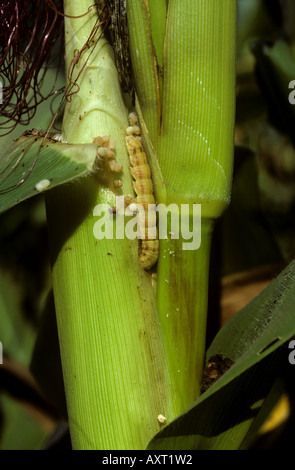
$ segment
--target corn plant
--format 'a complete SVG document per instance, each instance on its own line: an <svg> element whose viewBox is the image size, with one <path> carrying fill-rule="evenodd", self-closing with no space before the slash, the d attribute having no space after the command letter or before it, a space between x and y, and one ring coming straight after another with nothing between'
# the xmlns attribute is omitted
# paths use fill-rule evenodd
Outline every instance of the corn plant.
<svg viewBox="0 0 295 470"><path fill-rule="evenodd" d="M230 203L234 149L236 61L236 2L232 0L135 0L100 2L64 0L65 94L59 109L62 113L61 132L54 132L54 118L48 128L25 132L2 156L0 208L4 211L40 192L44 192L51 267L51 275L71 442L73 449L238 449L250 442L273 403L272 397L277 395L276 370L282 358L282 347L295 333L292 303L294 268L293 263L259 296L245 307L219 331L209 348L207 344L208 288L212 237L216 224ZM147 196L157 208L159 241L143 240L139 237L118 236L119 230L126 230L129 218L120 219L119 205L139 203ZM136 179L128 142L133 142L140 159L137 165L145 171ZM154 262L145 266L139 261L143 253ZM112 221L110 233L106 227L106 220Z"/></svg>

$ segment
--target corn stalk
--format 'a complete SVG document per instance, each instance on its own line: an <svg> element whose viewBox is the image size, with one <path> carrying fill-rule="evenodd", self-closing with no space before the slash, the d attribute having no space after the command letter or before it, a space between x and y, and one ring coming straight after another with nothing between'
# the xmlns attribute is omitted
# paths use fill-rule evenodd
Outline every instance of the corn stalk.
<svg viewBox="0 0 295 470"><path fill-rule="evenodd" d="M94 174L52 191L46 198L55 302L72 443L75 449L144 449L155 434L187 408L198 395L204 362L206 327L210 246L214 220L221 215L229 201L232 169L234 110L235 1L229 0L194 0L148 1L128 0L127 7L131 54L136 90L136 107L149 160L151 165L157 204L162 204L171 209L168 215L168 239L161 240L156 280L155 275L142 269L138 262L138 240L94 238L93 228L95 223L94 208L99 203L115 205L115 193L109 183L102 185ZM122 166L122 194L132 194L132 182L124 137L128 122L128 109L121 95L112 48L98 29L77 63L74 72L78 78L79 92L73 95L65 110L63 121L63 137L69 143L91 143L95 137L108 134L116 144L116 159ZM98 20L97 9L79 18L93 3L88 0L64 0L65 19L66 61L68 70L77 51L82 49ZM174 239L171 233L182 204L186 204L186 215L190 228L194 222L193 204L201 204L201 244L197 250L184 250L185 237ZM180 217L180 235L187 226ZM161 424L160 414L167 419Z"/></svg>

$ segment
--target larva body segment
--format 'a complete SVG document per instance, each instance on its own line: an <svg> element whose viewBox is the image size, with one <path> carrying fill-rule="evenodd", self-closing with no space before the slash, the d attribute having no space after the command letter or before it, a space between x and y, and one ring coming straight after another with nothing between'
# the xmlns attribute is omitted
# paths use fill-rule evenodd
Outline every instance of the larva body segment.
<svg viewBox="0 0 295 470"><path fill-rule="evenodd" d="M136 194L141 195L151 195L153 191L153 185L151 179L146 179L144 180L138 180L133 183L134 191L135 189Z"/></svg>
<svg viewBox="0 0 295 470"><path fill-rule="evenodd" d="M158 259L159 243L156 225L156 206L153 191L153 184L151 178L151 172L143 146L142 142L138 138L131 134L130 128L128 128L128 134L125 138L131 165L131 173L134 179L133 185L136 195L135 202L143 207L145 212L144 220L139 219L139 227L142 239L141 244L141 252L139 257L139 261L143 268L147 270L154 266ZM138 127L134 125L135 129L134 134L138 135ZM130 123L135 124L134 120L130 118Z"/></svg>
<svg viewBox="0 0 295 470"><path fill-rule="evenodd" d="M131 169L131 173L134 179L137 180L141 180L145 178L148 179L150 179L151 175L150 168L148 164L144 164L136 167L132 167Z"/></svg>

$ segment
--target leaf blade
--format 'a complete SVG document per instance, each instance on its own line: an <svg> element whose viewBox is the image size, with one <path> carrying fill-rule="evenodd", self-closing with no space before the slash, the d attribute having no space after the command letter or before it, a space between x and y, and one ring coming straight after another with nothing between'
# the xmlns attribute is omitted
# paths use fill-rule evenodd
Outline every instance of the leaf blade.
<svg viewBox="0 0 295 470"><path fill-rule="evenodd" d="M20 202L48 189L55 187L70 181L91 171L96 157L97 145L93 144L69 144L63 143L42 137L30 134L21 136L0 158L0 213L14 206Z"/></svg>

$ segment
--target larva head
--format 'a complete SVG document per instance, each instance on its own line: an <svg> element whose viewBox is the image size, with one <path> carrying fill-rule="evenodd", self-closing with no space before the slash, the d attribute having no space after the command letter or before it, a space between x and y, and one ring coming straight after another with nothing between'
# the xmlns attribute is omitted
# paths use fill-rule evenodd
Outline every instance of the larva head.
<svg viewBox="0 0 295 470"><path fill-rule="evenodd" d="M159 241L157 240L146 240L142 242L142 251L139 257L139 261L142 267L147 270L153 267L156 263L158 259L159 249Z"/></svg>

